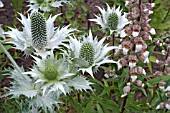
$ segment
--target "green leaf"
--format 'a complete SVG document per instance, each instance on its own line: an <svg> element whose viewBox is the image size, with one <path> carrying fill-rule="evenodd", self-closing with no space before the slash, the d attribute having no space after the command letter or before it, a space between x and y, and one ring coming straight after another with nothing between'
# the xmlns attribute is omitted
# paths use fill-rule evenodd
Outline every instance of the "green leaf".
<svg viewBox="0 0 170 113"><path fill-rule="evenodd" d="M154 28L159 29L165 29L170 28L170 21L166 21L165 23L156 24L158 25Z"/></svg>
<svg viewBox="0 0 170 113"><path fill-rule="evenodd" d="M98 113L104 113L100 105L98 104L96 104L97 110Z"/></svg>
<svg viewBox="0 0 170 113"><path fill-rule="evenodd" d="M154 56L150 56L149 59L149 61L156 63L156 62L158 59Z"/></svg>
<svg viewBox="0 0 170 113"><path fill-rule="evenodd" d="M81 13L83 14L79 14L78 17L79 18L86 18L87 14L85 13Z"/></svg>
<svg viewBox="0 0 170 113"><path fill-rule="evenodd" d="M66 12L66 18L69 19L70 19L74 16L75 12L73 11L70 11Z"/></svg>
<svg viewBox="0 0 170 113"><path fill-rule="evenodd" d="M93 108L93 100L91 98L90 100L87 104L85 109L84 110L83 109L84 113L95 113L96 112Z"/></svg>
<svg viewBox="0 0 170 113"><path fill-rule="evenodd" d="M152 74L152 63L150 62L148 63L147 64L147 65L149 69L149 70Z"/></svg>
<svg viewBox="0 0 170 113"><path fill-rule="evenodd" d="M150 56L153 52L156 46L154 45L148 47L149 54Z"/></svg>
<svg viewBox="0 0 170 113"><path fill-rule="evenodd" d="M114 111L115 113L119 113L120 112L119 109L118 103L117 105L113 100L109 99L107 99L99 97L94 97L92 98L99 102L99 104L103 107L101 108L106 108L106 109Z"/></svg>
<svg viewBox="0 0 170 113"><path fill-rule="evenodd" d="M78 104L78 102L70 96L68 96L69 98L69 100L73 106L74 106L76 110L80 112L81 111L82 113L82 108L80 104Z"/></svg>
<svg viewBox="0 0 170 113"><path fill-rule="evenodd" d="M161 77L157 77L152 79L147 82L147 85L150 86L150 85L153 86L153 85L158 83L162 81L169 80L170 80L170 76L159 76Z"/></svg>

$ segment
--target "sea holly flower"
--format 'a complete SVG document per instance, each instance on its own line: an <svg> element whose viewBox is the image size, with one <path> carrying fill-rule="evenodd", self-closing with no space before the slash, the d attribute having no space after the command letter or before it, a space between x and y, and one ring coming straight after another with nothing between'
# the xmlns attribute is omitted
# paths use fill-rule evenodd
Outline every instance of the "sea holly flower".
<svg viewBox="0 0 170 113"><path fill-rule="evenodd" d="M93 78L93 74L92 69L93 67L96 68L100 66L101 64L108 63L116 63L115 61L111 60L109 60L108 55L107 55L109 51L115 49L119 47L111 46L108 47L108 44L104 45L103 44L106 38L103 38L99 41L98 41L96 36L93 40L93 37L90 29L88 36L83 36L83 38L82 40L78 40L74 37L75 38L70 37L70 40L69 53L65 52L70 58L71 60L75 61L75 62L78 66L79 70L81 70L84 74L84 72L88 72Z"/></svg>
<svg viewBox="0 0 170 113"><path fill-rule="evenodd" d="M3 97L10 96L12 97L10 98L18 98L22 96L28 97L23 99L25 100L20 99L24 102L19 102L20 106L27 105L30 107L27 109L26 110L27 113L31 113L36 110L36 111L41 108L45 111L48 109L50 111L54 111L54 105L57 106L59 105L57 104L61 102L58 99L60 95L60 93L59 92L55 92L55 94L42 95L42 91L40 86L41 86L40 84L36 85L35 84L34 82L35 80L31 78L27 75L24 75L16 70L9 70L10 72L11 78L14 80L11 83L12 86L8 88L7 87L8 91L7 93L3 95ZM24 74L24 71L21 67L21 69ZM23 112L23 108L21 108L22 110ZM35 107L34 109L32 108Z"/></svg>
<svg viewBox="0 0 170 113"><path fill-rule="evenodd" d="M30 76L36 79L35 84L41 83L42 85L41 89L43 90L43 95L48 94L49 94L52 92L60 92L65 94L70 92L71 91L71 87L73 87L77 90L82 90L91 89L91 87L89 86L91 83L87 81L83 77L79 76L74 77L73 75L76 75L73 73L69 73L69 66L67 62L66 62L64 58L60 58L60 59L55 58L53 54L50 55L50 56L45 59L42 58L41 60L40 58L33 56L33 57L35 60L36 65L34 67L31 71L23 73L32 75Z"/></svg>
<svg viewBox="0 0 170 113"><path fill-rule="evenodd" d="M121 37L125 37L125 33L123 29L124 27L125 26L130 23L126 18L126 14L124 13L122 16L122 11L119 6L116 10L115 6L111 8L110 7L107 3L106 6L107 4L107 9L106 11L103 7L103 9L97 6L97 7L100 11L102 15L100 16L95 15L96 19L90 19L88 20L96 22L99 26L100 25L103 31L106 31L107 27L110 31L110 34L114 33L117 37L120 34Z"/></svg>
<svg viewBox="0 0 170 113"><path fill-rule="evenodd" d="M4 5L2 1L0 0L0 7L3 7Z"/></svg>
<svg viewBox="0 0 170 113"><path fill-rule="evenodd" d="M34 48L36 50L36 54L42 56L42 57L46 57L49 53L50 52L45 50L47 49L51 49L52 50L56 48L60 48L59 45L63 45L63 42L68 41L66 38L68 36L72 34L72 32L76 29L73 29L69 28L69 25L61 28L55 28L54 26L54 22L57 16L61 14L59 14L52 17L50 15L47 21L44 16L44 15L38 12L35 12L31 14L31 18L29 14L27 18L21 14L20 13L21 19L17 19L23 24L23 31L18 31L20 30L13 28L9 28L12 30L5 33L8 35L8 36L13 38L13 40L8 43L10 43L14 44L16 49L20 49L22 51L26 51L28 47L29 49L30 47Z"/></svg>
<svg viewBox="0 0 170 113"><path fill-rule="evenodd" d="M33 12L37 11L42 10L40 11L48 12L53 8L51 7L56 7L54 8L58 7L63 6L62 3L69 3L69 1L65 0L58 0L60 1L56 0L28 0L29 4L30 5L26 5L30 8L27 10Z"/></svg>

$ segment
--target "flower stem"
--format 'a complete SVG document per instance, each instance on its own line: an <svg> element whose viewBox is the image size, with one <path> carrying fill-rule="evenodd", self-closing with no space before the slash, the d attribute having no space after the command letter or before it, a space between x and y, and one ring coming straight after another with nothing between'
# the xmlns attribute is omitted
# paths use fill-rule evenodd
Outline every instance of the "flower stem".
<svg viewBox="0 0 170 113"><path fill-rule="evenodd" d="M111 39L112 41L112 46L114 46L114 43L115 37L113 32ZM114 48L113 50L113 57L114 55Z"/></svg>
<svg viewBox="0 0 170 113"><path fill-rule="evenodd" d="M21 69L20 68L17 64L9 53L6 49L1 42L0 40L0 48L2 48L2 49L9 59L14 66L17 70L18 72L22 73Z"/></svg>
<svg viewBox="0 0 170 113"><path fill-rule="evenodd" d="M69 72L70 74L73 70L74 66L74 62L73 61L71 66L70 67Z"/></svg>

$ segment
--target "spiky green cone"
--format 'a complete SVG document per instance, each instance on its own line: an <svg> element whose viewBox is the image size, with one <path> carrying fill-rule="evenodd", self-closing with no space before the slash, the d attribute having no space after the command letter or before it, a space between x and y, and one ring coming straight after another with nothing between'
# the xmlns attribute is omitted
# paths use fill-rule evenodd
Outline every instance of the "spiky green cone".
<svg viewBox="0 0 170 113"><path fill-rule="evenodd" d="M91 43L87 43L83 44L80 50L80 58L84 59L86 61L90 64L88 65L92 65L94 61L94 49Z"/></svg>
<svg viewBox="0 0 170 113"><path fill-rule="evenodd" d="M37 12L34 12L31 16L31 26L32 40L33 44L37 49L41 49L46 46L47 42L47 37L46 22L45 18L41 13Z"/></svg>
<svg viewBox="0 0 170 113"><path fill-rule="evenodd" d="M116 30L118 25L118 15L115 13L111 13L108 18L108 27L112 30Z"/></svg>

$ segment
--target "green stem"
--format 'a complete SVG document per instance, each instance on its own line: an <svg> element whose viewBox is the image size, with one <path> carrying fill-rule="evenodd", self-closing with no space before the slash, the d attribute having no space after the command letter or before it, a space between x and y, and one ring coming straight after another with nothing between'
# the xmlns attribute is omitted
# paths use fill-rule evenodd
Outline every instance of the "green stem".
<svg viewBox="0 0 170 113"><path fill-rule="evenodd" d="M6 49L2 44L0 40L0 48L2 48L2 49L9 59L14 66L17 70L18 72L22 73L21 69L20 68L17 64L9 53Z"/></svg>
<svg viewBox="0 0 170 113"><path fill-rule="evenodd" d="M73 70L74 66L74 62L73 61L71 66L70 67L69 72L70 74Z"/></svg>

